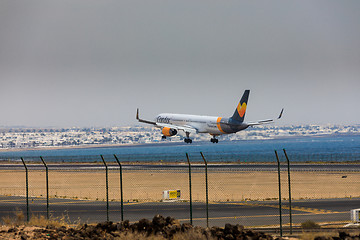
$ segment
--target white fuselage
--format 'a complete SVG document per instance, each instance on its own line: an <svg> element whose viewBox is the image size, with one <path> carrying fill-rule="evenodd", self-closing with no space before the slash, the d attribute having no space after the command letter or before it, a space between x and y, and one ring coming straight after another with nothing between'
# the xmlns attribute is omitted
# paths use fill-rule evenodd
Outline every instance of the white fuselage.
<svg viewBox="0 0 360 240"><path fill-rule="evenodd" d="M155 119L156 122L159 123L175 125L179 126L190 127L197 129L198 133L208 133L216 135L224 134L224 133L220 128L219 123L222 117L206 116L197 115L179 114L163 113L158 115Z"/></svg>

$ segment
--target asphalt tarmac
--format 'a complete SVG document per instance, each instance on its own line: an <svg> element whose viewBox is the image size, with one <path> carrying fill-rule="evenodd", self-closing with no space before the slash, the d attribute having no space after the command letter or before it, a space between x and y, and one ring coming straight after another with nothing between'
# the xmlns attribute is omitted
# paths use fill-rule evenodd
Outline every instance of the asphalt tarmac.
<svg viewBox="0 0 360 240"><path fill-rule="evenodd" d="M279 206L277 201L249 201L247 202L235 202L213 203L209 203L209 226L223 226L227 223L236 224L241 224L248 227L259 226L266 226L279 225ZM294 224L299 224L307 220L311 220L317 222L350 222L350 210L360 208L360 198L354 198L352 199L299 200L292 202L292 216ZM107 211L106 202L100 201L93 201L66 199L50 199L49 204L49 212L52 217L56 217L67 216L71 222L78 221L82 223L93 223L107 221ZM124 218L134 222L142 218L152 219L157 214L174 217L182 222L190 222L190 211L189 202L161 202L139 203L134 202L130 203L124 203ZM23 197L16 197L0 196L0 219L6 216L14 216L15 210L23 210L26 219L26 199ZM206 207L205 203L195 202L193 205L193 225L206 226ZM47 212L46 203L46 199L42 198L29 198L29 211L30 215L42 215L46 216ZM120 202L109 202L109 220L115 222L121 221L121 208ZM284 226L289 223L289 205L287 201L282 202L282 217Z"/></svg>

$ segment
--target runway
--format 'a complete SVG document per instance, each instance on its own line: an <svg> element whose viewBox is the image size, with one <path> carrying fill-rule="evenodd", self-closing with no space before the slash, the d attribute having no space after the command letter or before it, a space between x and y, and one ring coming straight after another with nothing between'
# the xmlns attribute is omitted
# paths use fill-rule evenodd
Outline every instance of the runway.
<svg viewBox="0 0 360 240"><path fill-rule="evenodd" d="M247 202L235 202L213 203L209 203L209 226L224 226L225 223L240 224L248 227L278 225L279 223L279 209L278 202L274 201L251 201ZM354 198L352 199L341 199L309 200L293 201L292 208L293 224L299 224L307 220L312 220L316 222L350 222L350 209L360 208L360 198ZM107 216L106 209L106 202L100 201L92 201L65 199L50 199L49 204L50 216L57 217L64 215L68 216L71 221L79 220L83 223L92 223L106 221ZM152 219L154 215L158 214L175 217L182 222L190 222L189 202L161 202L139 203L134 202L132 203L124 203L124 218L133 222L143 218ZM13 215L16 209L22 210L26 217L26 202L24 197L14 197L0 196L0 218ZM193 202L193 225L206 226L206 210L205 203ZM42 198L30 198L29 202L30 210L30 214L41 215L46 216L46 199ZM109 221L118 222L121 220L121 213L120 202L109 202ZM282 207L282 216L284 225L289 223L289 211L288 202L284 201Z"/></svg>

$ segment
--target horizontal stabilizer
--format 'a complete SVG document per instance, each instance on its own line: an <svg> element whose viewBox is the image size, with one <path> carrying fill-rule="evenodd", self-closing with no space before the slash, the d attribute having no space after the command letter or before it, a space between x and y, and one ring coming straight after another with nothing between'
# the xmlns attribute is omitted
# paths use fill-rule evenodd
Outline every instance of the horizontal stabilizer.
<svg viewBox="0 0 360 240"><path fill-rule="evenodd" d="M266 120L260 120L256 122L251 122L247 123L247 125L252 126L266 124L271 123L275 121L274 119L268 119ZM280 113L277 119L277 120L281 118L284 110L284 108L283 108Z"/></svg>

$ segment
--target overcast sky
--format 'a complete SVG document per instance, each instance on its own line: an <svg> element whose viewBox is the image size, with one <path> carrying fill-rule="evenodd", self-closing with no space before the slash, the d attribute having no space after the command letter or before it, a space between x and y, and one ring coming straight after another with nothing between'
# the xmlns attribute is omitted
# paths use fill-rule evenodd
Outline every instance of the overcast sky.
<svg viewBox="0 0 360 240"><path fill-rule="evenodd" d="M283 106L285 110L281 124L347 124L360 123L360 1L303 0L295 1L210 1L184 0L180 1L138 0L121 1L95 0L80 1L74 0L49 1L1 0L0 5L0 102L1 106L0 126L11 126L20 125L42 127L92 127L126 126L137 124L135 119L136 107L140 108L141 117L151 119L161 112L185 113L218 116L231 116L244 90L251 89L247 111L246 120L252 121L276 117Z"/></svg>

